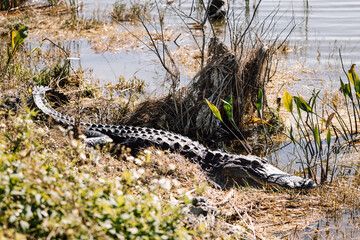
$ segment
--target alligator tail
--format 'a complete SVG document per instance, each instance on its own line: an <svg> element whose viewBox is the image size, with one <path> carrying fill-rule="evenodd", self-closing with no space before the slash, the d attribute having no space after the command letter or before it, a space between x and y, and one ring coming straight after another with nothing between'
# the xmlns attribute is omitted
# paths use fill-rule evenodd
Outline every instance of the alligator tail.
<svg viewBox="0 0 360 240"><path fill-rule="evenodd" d="M62 114L54 110L47 101L46 98L45 93L50 90L51 90L51 88L42 86L37 86L35 87L34 87L32 95L33 95L33 99L35 104L42 112L51 117L62 124L74 126L75 122L74 118Z"/></svg>

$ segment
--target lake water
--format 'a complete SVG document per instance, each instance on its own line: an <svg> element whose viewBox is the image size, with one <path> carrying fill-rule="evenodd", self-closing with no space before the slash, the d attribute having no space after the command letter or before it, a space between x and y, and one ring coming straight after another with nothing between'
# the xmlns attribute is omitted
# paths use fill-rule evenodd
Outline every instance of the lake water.
<svg viewBox="0 0 360 240"><path fill-rule="evenodd" d="M349 67L352 63L356 63L360 54L360 1L354 1L318 0L314 1L298 0L263 0L260 4L255 17L255 22L269 21L273 19L276 23L273 27L272 34L268 35L269 40L279 35L282 40L289 32L291 27L296 26L288 39L287 45L293 50L282 59L287 63L282 67L290 70L295 63L306 69L306 74L294 70L294 74L300 80L290 86L294 89L323 88L332 88L338 84L339 77L343 74L338 50L341 50L345 68ZM79 43L80 66L92 68L94 76L104 82L108 81L115 82L120 75L129 78L134 75L145 80L149 85L148 94L157 90L160 94L163 90L158 87L159 83L164 77L164 71L159 67L159 63L154 54L147 51L110 53L112 52L98 53L91 49L91 45L84 41ZM230 12L240 16L239 21L248 21L252 16L258 0L241 1L237 0L230 0ZM95 12L110 12L113 6L114 0L88 0L83 2L82 14L86 17L92 17ZM191 0L178 0L170 5L196 17L199 6ZM186 28L181 21L172 11L168 11L166 18L170 19L166 27L185 32ZM183 86L191 79L183 73ZM182 43L187 44L192 40L184 38Z"/></svg>

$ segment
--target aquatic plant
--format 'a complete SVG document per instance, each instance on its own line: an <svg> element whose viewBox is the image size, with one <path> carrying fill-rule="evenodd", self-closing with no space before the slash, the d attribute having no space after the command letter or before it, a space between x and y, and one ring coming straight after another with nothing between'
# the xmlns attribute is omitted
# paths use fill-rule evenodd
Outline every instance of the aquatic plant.
<svg viewBox="0 0 360 240"><path fill-rule="evenodd" d="M353 145L359 138L358 119L360 119L360 82L359 77L356 73L353 64L347 72L348 83L344 83L340 77L340 92L343 97L346 110L346 116L341 115L336 102L328 103L323 100L320 96L320 91L313 90L312 95L307 102L300 95L296 96L292 96L285 90L283 96L283 105L295 121L295 127L291 126L287 135L301 153L299 158L305 175L316 180L320 175L320 185L332 180L337 168L336 163L337 155L342 148L349 145ZM327 116L319 113L330 112ZM330 162L333 157L334 159L331 168ZM335 138L331 137L335 134ZM296 114L294 110L295 105Z"/></svg>
<svg viewBox="0 0 360 240"><path fill-rule="evenodd" d="M8 57L5 68L4 73L5 71L4 75L6 75L9 66L13 58L14 58L18 51L21 45L26 39L28 35L27 36L28 27L26 26L24 26L17 30L12 29L11 34L11 38L10 42L7 46L7 53Z"/></svg>
<svg viewBox="0 0 360 240"><path fill-rule="evenodd" d="M231 125L229 127L223 119L219 110L215 105L211 103L206 99L205 99L207 104L212 112L215 116L226 128L241 144L243 147L247 152L247 153L251 153L252 152L252 148L251 147L247 142L242 132L238 127L234 120L233 113L233 100L231 95L229 95L225 100L221 100L223 101L223 108L226 114L228 122L230 122Z"/></svg>

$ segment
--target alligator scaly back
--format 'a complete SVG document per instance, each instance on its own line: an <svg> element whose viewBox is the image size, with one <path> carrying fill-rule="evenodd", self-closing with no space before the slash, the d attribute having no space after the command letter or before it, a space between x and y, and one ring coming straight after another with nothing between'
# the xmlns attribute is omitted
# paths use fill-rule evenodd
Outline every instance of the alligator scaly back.
<svg viewBox="0 0 360 240"><path fill-rule="evenodd" d="M287 188L294 189L306 189L316 187L315 181L288 174L270 164L266 158L262 158L252 155L245 156L210 150L198 142L190 139L181 135L162 130L144 127L138 127L122 125L110 125L94 124L80 121L80 125L88 130L82 132L88 138L84 141L90 146L101 144L110 140L116 144L121 144L133 149L137 149L152 146L182 154L192 162L199 164L213 182L222 187L230 186L234 184L252 183L270 185L276 185ZM35 87L33 90L33 98L36 105L42 112L51 117L62 124L74 126L75 122L73 118L60 113L53 109L46 100L45 93L51 88L45 87Z"/></svg>

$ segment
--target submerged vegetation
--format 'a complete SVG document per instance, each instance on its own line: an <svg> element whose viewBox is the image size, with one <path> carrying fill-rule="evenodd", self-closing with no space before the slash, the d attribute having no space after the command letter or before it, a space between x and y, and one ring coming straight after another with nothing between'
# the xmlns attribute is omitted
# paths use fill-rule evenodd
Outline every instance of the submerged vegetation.
<svg viewBox="0 0 360 240"><path fill-rule="evenodd" d="M42 19L57 17L56 11L36 16L41 21L33 20L34 16L10 16L4 20L0 50L1 101L0 122L0 239L50 239L55 238L74 239L195 239L215 238L244 239L303 236L302 231L326 212L337 215L345 209L359 209L359 174L357 170L342 168L337 164L347 147L355 146L358 137L360 113L360 81L353 65L347 73L347 82L340 80L340 100L326 99L315 89L308 101L304 96L293 96L285 90L282 103L293 119L292 125L284 130L281 124L276 125L271 121L281 121L281 113L270 109L266 100L266 84L274 72L271 65L277 53L277 41L267 45L259 41L250 41L252 35L234 21L227 23L232 36L229 47L216 37L216 26L209 23L204 14L205 3L199 3L199 15L195 16L174 7L162 9L154 1L134 1L131 6L124 1L116 1L110 14L112 19L120 22L137 21L144 29L135 31L127 25L127 39L121 39L121 44L142 44L155 53L166 71L165 85L169 85L169 96L160 99L138 102L146 89L144 81L136 77L129 79L119 77L118 82L101 86L97 81L86 81L88 75L85 69L72 69L69 52L60 41L52 41L52 33L67 38L72 35L100 37L98 31L108 34L105 42L112 40L108 45L98 40L108 50L117 39L114 22L98 18L79 17L77 1L66 2L66 6L57 6L57 1L50 1L63 13L58 25L51 29ZM64 129L42 120L42 116L28 109L31 90L35 84L51 86L55 89L49 99L71 115L99 123L126 123L158 127L179 132L201 140L216 139L210 145L217 145L233 134L247 152L254 152L253 143L247 138L249 133L261 134L256 141L264 146L264 155L273 149L272 128L282 132L295 146L301 166L300 173L315 180L322 185L305 193L264 187L259 189L242 186L229 190L219 190L210 186L198 166L177 155L152 149L143 150L136 156L131 156L129 149L122 148L119 156L109 154L110 145L87 151L75 129ZM185 24L187 32L195 42L197 55L189 60L198 73L188 89L180 88L181 61L177 60L169 44L178 40L165 28L166 10L176 14L185 22L194 21L196 25ZM148 19L138 17L156 11L159 27L149 24ZM16 8L20 2L2 2L1 9ZM256 37L272 30L263 22L260 29L268 29L256 34ZM63 106L70 99L76 105ZM53 50L47 51L44 46L50 44ZM245 131L245 127L250 125L252 131ZM30 36L43 31L44 35ZM242 112L250 112L246 117Z"/></svg>

